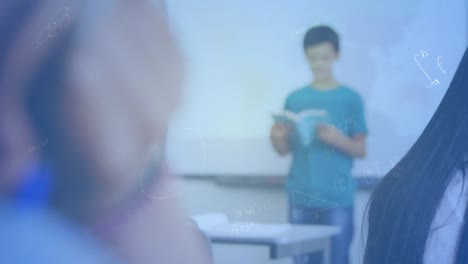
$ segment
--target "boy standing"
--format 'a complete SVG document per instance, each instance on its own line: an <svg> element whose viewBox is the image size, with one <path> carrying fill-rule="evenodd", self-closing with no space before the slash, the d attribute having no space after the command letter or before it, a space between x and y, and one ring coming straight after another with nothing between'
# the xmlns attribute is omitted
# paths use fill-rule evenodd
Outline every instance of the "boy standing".
<svg viewBox="0 0 468 264"><path fill-rule="evenodd" d="M365 140L367 133L362 100L359 94L348 87L336 81L333 75L333 66L339 56L339 38L336 32L328 26L317 26L308 30L304 39L304 51L314 77L313 83L294 91L287 97L284 108L295 113L310 109L320 109L328 111L328 122L316 125L314 140L305 146L300 146L290 139L290 127L281 123L275 123L271 130L271 140L276 151L281 155L286 155L289 151L294 156L287 180L287 189L289 200L289 222L300 224L324 224L340 226L342 233L332 238L332 264L344 264L349 262L349 248L353 234L353 204L356 185L353 181L351 176L352 162L354 158L363 158L366 154ZM310 254L295 258L297 263L321 263L321 254Z"/></svg>

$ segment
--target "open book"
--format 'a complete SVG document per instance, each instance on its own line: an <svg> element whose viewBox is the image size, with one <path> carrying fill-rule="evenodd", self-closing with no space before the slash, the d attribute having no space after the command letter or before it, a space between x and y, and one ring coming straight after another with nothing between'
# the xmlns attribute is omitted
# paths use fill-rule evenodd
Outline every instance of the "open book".
<svg viewBox="0 0 468 264"><path fill-rule="evenodd" d="M283 123L291 127L292 131L291 137L293 141L298 143L302 146L306 146L314 140L315 134L315 128L318 123L327 123L329 116L327 110L321 109L308 109L310 110L305 110L298 113L295 113L291 111L285 110L278 113L274 113L273 116L275 122Z"/></svg>

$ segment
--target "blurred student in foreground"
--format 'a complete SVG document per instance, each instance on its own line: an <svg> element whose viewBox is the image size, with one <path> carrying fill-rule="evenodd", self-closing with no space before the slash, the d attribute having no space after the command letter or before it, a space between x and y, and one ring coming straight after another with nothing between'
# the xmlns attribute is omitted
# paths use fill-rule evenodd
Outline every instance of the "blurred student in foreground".
<svg viewBox="0 0 468 264"><path fill-rule="evenodd" d="M403 158L384 178L372 195L368 212L368 235L364 260L365 264L423 263L427 264L454 263L468 263L468 225L466 225L467 214L468 188L467 175L468 157L468 52L466 50L456 73L446 93L434 115L417 141Z"/></svg>
<svg viewBox="0 0 468 264"><path fill-rule="evenodd" d="M114 258L125 263L210 263L207 247L198 231L190 224L178 198L171 195L171 181L163 159L164 142L169 119L178 102L183 74L182 58L165 22L149 1L140 0L130 1L34 1L3 0L0 4L0 183L1 190L0 225L0 262L21 263L108 263L100 260ZM39 177L50 182L50 196L46 202L46 209L19 208L11 200L30 177ZM152 171L145 164L148 160L153 162ZM88 259L80 262L78 256L87 255ZM22 229L29 223L24 218L29 218L30 229ZM35 168L45 168L39 173L34 173ZM46 138L47 144L38 144Z"/></svg>

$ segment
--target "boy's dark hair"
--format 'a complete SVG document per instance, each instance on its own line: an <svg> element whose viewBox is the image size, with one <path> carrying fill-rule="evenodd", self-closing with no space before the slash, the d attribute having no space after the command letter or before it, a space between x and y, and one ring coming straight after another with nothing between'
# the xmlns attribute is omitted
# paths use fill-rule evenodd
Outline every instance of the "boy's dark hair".
<svg viewBox="0 0 468 264"><path fill-rule="evenodd" d="M328 26L322 25L320 26L316 26L309 29L305 35L303 45L304 45L304 49L305 51L308 47L316 45L327 42L331 44L336 52L338 53L339 51L339 37L335 30Z"/></svg>

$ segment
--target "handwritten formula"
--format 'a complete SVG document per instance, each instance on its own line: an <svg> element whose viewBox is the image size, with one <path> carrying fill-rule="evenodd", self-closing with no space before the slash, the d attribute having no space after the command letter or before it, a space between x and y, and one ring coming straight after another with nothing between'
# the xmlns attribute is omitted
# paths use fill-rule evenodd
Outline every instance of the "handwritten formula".
<svg viewBox="0 0 468 264"><path fill-rule="evenodd" d="M430 85L429 85L425 87L429 88L433 86L436 86L440 84L440 81L436 78L432 79L425 69L422 67L418 58L424 58L429 56L429 53L421 49L420 52L421 53L414 54L414 56L413 57L416 63L421 70L428 79L430 81ZM440 70L441 71L445 74L446 73L444 69L442 67L442 59L445 57L439 56L438 56L436 60L437 61L437 65Z"/></svg>
<svg viewBox="0 0 468 264"><path fill-rule="evenodd" d="M58 10L54 16L48 21L48 25L42 29L36 37L36 44L40 45L46 42L51 38L55 37L61 30L63 30L65 23L70 21L70 17L69 8L67 7L62 7L62 8Z"/></svg>

